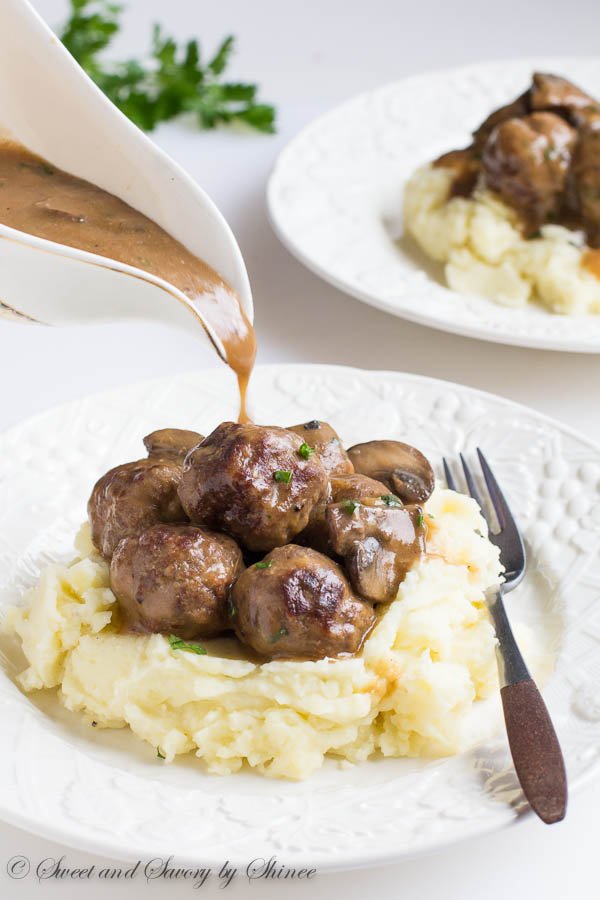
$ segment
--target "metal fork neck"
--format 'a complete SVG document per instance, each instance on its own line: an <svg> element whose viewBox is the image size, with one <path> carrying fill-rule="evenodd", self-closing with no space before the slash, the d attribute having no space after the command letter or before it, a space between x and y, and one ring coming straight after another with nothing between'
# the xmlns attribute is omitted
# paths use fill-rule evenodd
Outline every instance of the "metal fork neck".
<svg viewBox="0 0 600 900"><path fill-rule="evenodd" d="M487 590L486 597L488 607L495 629L498 642L497 649L500 688L527 680L531 677L513 634L507 616L504 604L502 591L500 587Z"/></svg>

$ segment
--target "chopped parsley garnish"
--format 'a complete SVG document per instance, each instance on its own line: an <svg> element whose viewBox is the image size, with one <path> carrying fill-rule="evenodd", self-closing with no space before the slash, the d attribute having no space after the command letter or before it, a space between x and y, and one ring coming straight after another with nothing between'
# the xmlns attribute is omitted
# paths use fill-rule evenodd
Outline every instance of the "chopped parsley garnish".
<svg viewBox="0 0 600 900"><path fill-rule="evenodd" d="M315 448L311 447L304 441L298 449L298 454L307 461L315 452Z"/></svg>
<svg viewBox="0 0 600 900"><path fill-rule="evenodd" d="M273 561L271 560L264 560L266 561L261 561L256 563L255 566L256 569L267 569L271 567L273 563Z"/></svg>
<svg viewBox="0 0 600 900"><path fill-rule="evenodd" d="M402 507L403 505L402 501L399 498L392 494L385 495L381 495L380 498L387 506L394 507Z"/></svg>
<svg viewBox="0 0 600 900"><path fill-rule="evenodd" d="M270 639L270 643L275 643L279 641L283 637L289 634L288 630L285 627L281 627Z"/></svg>
<svg viewBox="0 0 600 900"><path fill-rule="evenodd" d="M359 503L353 500L346 500L342 502L342 507L348 514L353 515L355 511L359 505Z"/></svg>
<svg viewBox="0 0 600 900"><path fill-rule="evenodd" d="M278 470L274 472L274 481L287 484L291 483L293 472L288 470Z"/></svg>
<svg viewBox="0 0 600 900"><path fill-rule="evenodd" d="M235 39L230 35L223 40L212 57L204 58L198 41L194 39L180 45L172 38L165 35L159 25L154 25L151 48L142 57L113 62L104 59L103 52L110 46L120 30L123 5L113 0L70 0L70 16L59 34L62 43L102 91L123 113L143 130L151 131L161 122L173 119L183 114L193 114L200 129L213 129L220 124L238 122L265 133L273 133L275 129L275 107L259 101L257 84L226 80L223 75L232 55Z"/></svg>
<svg viewBox="0 0 600 900"><path fill-rule="evenodd" d="M195 642L187 642L180 638L174 635L169 635L168 639L170 646L173 650L180 650L190 652L199 655L206 655L207 651L203 646Z"/></svg>
<svg viewBox="0 0 600 900"><path fill-rule="evenodd" d="M164 760L167 758L161 753L160 748L157 747L156 750L156 754L158 759Z"/></svg>
<svg viewBox="0 0 600 900"><path fill-rule="evenodd" d="M424 518L423 514L419 514L417 518L417 526L419 527L423 527L424 523Z"/></svg>

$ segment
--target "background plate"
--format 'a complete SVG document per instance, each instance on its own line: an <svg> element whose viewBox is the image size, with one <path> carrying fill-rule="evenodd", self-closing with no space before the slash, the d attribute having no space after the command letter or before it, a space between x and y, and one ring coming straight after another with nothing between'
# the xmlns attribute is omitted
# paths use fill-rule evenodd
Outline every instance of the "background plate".
<svg viewBox="0 0 600 900"><path fill-rule="evenodd" d="M187 863L246 865L252 858L275 856L288 866L316 865L322 870L380 863L479 834L516 821L525 807L511 769L503 735L463 756L437 761L377 760L344 771L331 761L310 780L299 784L268 780L249 772L227 777L206 776L192 756L167 767L157 762L154 750L125 730L95 732L59 706L52 693L24 697L12 681L24 662L12 643L3 638L0 674L0 816L12 823L76 847L123 859L173 856ZM599 647L600 450L583 437L525 407L460 386L411 375L318 366L281 366L258 369L253 383L251 407L256 421L283 424L318 417L331 421L348 443L375 436L403 438L420 446L438 467L441 455L482 446L489 455L525 529L531 561L525 584L509 598L511 614L535 627L557 667L545 693L563 744L572 787L597 771L600 754ZM158 426L185 426L205 432L235 413L237 399L228 371L215 371L148 382L82 399L27 421L0 436L0 608L17 600L47 562L68 557L93 481L112 464L141 456L141 437Z"/></svg>
<svg viewBox="0 0 600 900"><path fill-rule="evenodd" d="M600 60L551 58L490 63L414 76L351 99L306 127L281 153L268 184L268 209L274 229L287 248L310 269L346 293L397 316L451 332L502 343L557 350L600 353L600 315L573 317L554 315L533 304L520 311L504 307L484 298L462 295L445 288L441 269L403 237L401 208L404 183L415 169L448 150L468 145L471 131L494 109L523 92L536 69L566 75L595 96L600 96Z"/></svg>

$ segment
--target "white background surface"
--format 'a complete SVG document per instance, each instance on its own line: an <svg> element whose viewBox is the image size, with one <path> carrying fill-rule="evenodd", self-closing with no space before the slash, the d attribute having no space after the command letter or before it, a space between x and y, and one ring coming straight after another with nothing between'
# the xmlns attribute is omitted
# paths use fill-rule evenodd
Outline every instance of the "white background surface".
<svg viewBox="0 0 600 900"><path fill-rule="evenodd" d="M418 71L480 60L527 55L596 53L600 11L594 0L573 0L560 16L541 0L482 5L471 0L443 4L429 0L308 0L295 4L278 0L221 0L214 4L192 0L129 0L125 31L118 43L119 53L140 52L147 46L150 24L158 18L178 37L200 36L209 51L229 31L239 36L232 75L262 82L264 98L279 105L279 133L275 137L198 133L180 125L161 128L154 138L198 179L224 212L238 238L253 283L260 362L309 361L406 370L460 382L502 394L557 417L600 441L600 418L597 413L600 373L599 358L528 350L471 341L400 321L354 301L310 275L278 244L265 218L264 185L278 150L311 118L356 92ZM533 818L494 836L385 869L320 877L307 884L248 883L240 876L224 896L313 898L377 896L383 898L505 898L594 896L600 790L598 783L573 797L566 822L548 829ZM82 394L144 378L220 365L192 336L148 325L54 330L0 323L0 372L3 384L0 427ZM100 861L0 824L0 891L8 900L41 897L82 898L151 896L223 895L216 884L195 891L189 883L131 882L37 883L33 875L17 883L5 876L6 860L19 853L30 857L33 863L65 853L71 867ZM35 4L51 24L61 20L66 0L35 0Z"/></svg>

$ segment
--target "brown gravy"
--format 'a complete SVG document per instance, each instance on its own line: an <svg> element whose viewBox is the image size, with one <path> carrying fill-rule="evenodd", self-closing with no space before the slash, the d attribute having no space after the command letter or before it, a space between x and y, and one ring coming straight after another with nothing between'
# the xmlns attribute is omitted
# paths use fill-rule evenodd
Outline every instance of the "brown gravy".
<svg viewBox="0 0 600 900"><path fill-rule="evenodd" d="M582 265L586 269L597 278L600 279L600 249L589 249L583 254Z"/></svg>
<svg viewBox="0 0 600 900"><path fill-rule="evenodd" d="M115 196L92 184L60 170L16 144L4 143L0 145L0 223L39 237L131 265L163 279L183 292L212 327L222 342L228 364L237 376L240 393L240 422L247 421L246 392L256 355L256 343L254 331L243 310L235 291L218 273L188 250L153 221Z"/></svg>

